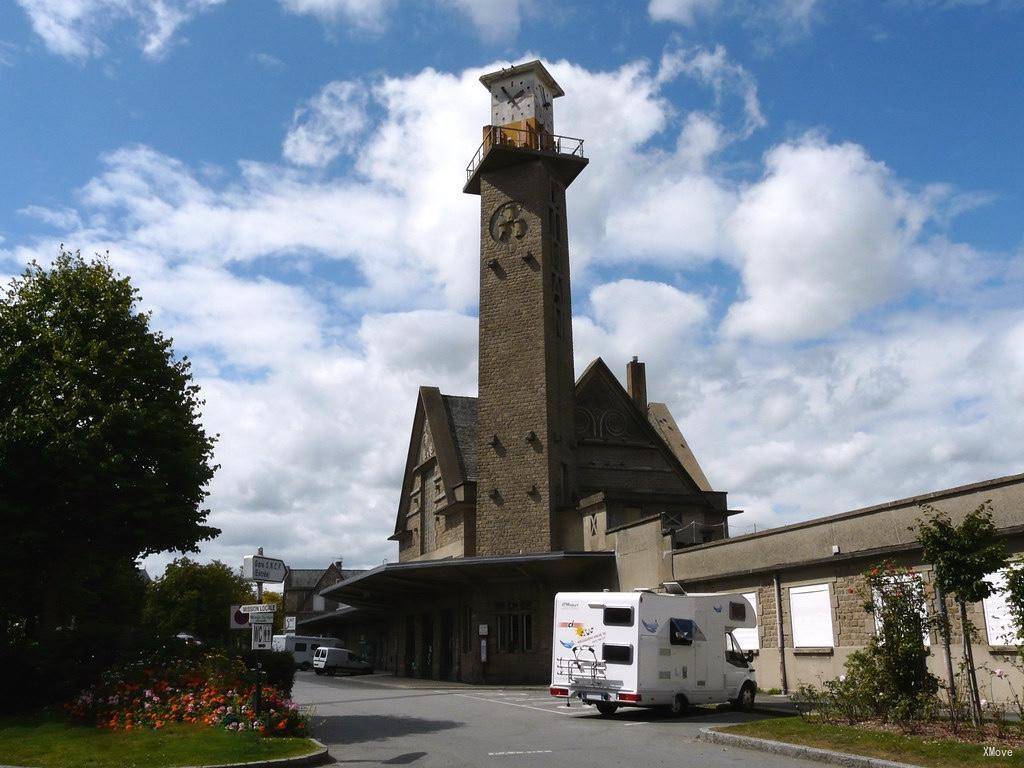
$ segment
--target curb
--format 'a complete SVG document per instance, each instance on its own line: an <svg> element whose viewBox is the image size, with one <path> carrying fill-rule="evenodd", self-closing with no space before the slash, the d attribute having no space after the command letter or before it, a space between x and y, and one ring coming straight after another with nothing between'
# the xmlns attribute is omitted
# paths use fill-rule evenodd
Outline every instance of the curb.
<svg viewBox="0 0 1024 768"><path fill-rule="evenodd" d="M249 762L218 764L208 764L182 767L185 768L303 768L307 766L319 766L330 760L330 754L327 746L315 739L309 738L316 746L315 751L309 754L291 757ZM0 764L0 768L28 768L26 767Z"/></svg>
<svg viewBox="0 0 1024 768"><path fill-rule="evenodd" d="M732 734L723 733L712 728L702 728L698 736L701 741L761 751L791 757L815 760L821 762L853 768L920 768L919 766L876 758L770 740Z"/></svg>
<svg viewBox="0 0 1024 768"><path fill-rule="evenodd" d="M328 747L316 739L309 738L316 747L314 752L304 755L266 760L237 763L217 764L208 764L191 766L185 768L303 768L307 766L318 766L327 762L330 758Z"/></svg>

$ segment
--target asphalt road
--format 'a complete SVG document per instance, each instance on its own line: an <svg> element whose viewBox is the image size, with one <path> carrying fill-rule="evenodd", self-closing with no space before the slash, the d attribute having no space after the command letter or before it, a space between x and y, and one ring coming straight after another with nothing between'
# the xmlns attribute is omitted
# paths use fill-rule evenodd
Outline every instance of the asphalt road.
<svg viewBox="0 0 1024 768"><path fill-rule="evenodd" d="M438 766L554 766L561 768L602 768L616 766L724 768L738 766L745 768L810 768L818 763L705 743L696 738L702 726L742 722L760 717L726 710L697 709L684 718L672 719L647 709L623 709L611 718L600 717L594 708L577 703L568 708L543 690L459 688L398 687L392 677L325 678L299 672L292 695L299 704L312 705L314 736L330 746L332 755L339 764Z"/></svg>

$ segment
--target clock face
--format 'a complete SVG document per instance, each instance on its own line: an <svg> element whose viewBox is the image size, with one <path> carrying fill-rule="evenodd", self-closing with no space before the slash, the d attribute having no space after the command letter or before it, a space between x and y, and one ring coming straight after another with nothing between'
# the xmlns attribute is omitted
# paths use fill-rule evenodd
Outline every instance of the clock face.
<svg viewBox="0 0 1024 768"><path fill-rule="evenodd" d="M542 100L540 93L542 86L531 78L516 78L497 83L492 86L492 124L500 125L532 118L537 118L543 121L541 104Z"/></svg>

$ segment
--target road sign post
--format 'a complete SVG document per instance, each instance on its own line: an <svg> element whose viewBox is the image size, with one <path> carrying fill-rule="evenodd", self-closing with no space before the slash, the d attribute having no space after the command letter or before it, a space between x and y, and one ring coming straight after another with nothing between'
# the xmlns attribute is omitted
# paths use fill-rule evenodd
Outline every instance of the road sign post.
<svg viewBox="0 0 1024 768"><path fill-rule="evenodd" d="M268 582L280 583L285 580L287 568L283 560L263 556L263 547L259 547L256 555L248 555L243 558L242 571L243 577L255 583L257 592L257 604L239 606L239 612L247 616L252 629L251 648L254 653L256 662L256 689L254 706L256 717L260 717L262 690L261 677L262 665L259 651L272 648L272 625L276 604L263 604L263 583Z"/></svg>

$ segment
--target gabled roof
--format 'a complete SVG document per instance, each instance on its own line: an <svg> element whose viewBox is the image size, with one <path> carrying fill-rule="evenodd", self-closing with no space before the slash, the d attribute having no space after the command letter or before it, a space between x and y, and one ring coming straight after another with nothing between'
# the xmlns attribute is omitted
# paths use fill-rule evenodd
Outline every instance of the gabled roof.
<svg viewBox="0 0 1024 768"><path fill-rule="evenodd" d="M415 469L427 460L435 459L446 491L451 493L452 489L476 479L476 398L442 395L438 388L422 386L419 390L394 532L396 536L403 532ZM425 457L420 455L426 449L430 455Z"/></svg>
<svg viewBox="0 0 1024 768"><path fill-rule="evenodd" d="M713 489L665 403L651 402L648 406L648 419L690 475L697 483L702 491L712 491Z"/></svg>
<svg viewBox="0 0 1024 768"><path fill-rule="evenodd" d="M705 491L711 490L706 478L687 446L685 453L680 453L674 445L667 440L661 429L648 412L643 412L602 359L599 357L592 361L576 382L577 397L589 387L601 382L617 397L622 408L631 414L639 428L645 432L653 445L660 449L669 465L676 469L682 480L693 490ZM661 406L655 411L667 414L674 427L675 423L664 404L654 404ZM696 468L693 474L683 461L688 453L688 460ZM675 426L675 432L684 446L682 435Z"/></svg>
<svg viewBox="0 0 1024 768"><path fill-rule="evenodd" d="M326 571L326 569L293 569L289 568L286 573L284 587L290 589L313 589Z"/></svg>
<svg viewBox="0 0 1024 768"><path fill-rule="evenodd" d="M464 480L475 481L477 478L476 449L476 432L477 398L461 396L442 395L460 464Z"/></svg>

